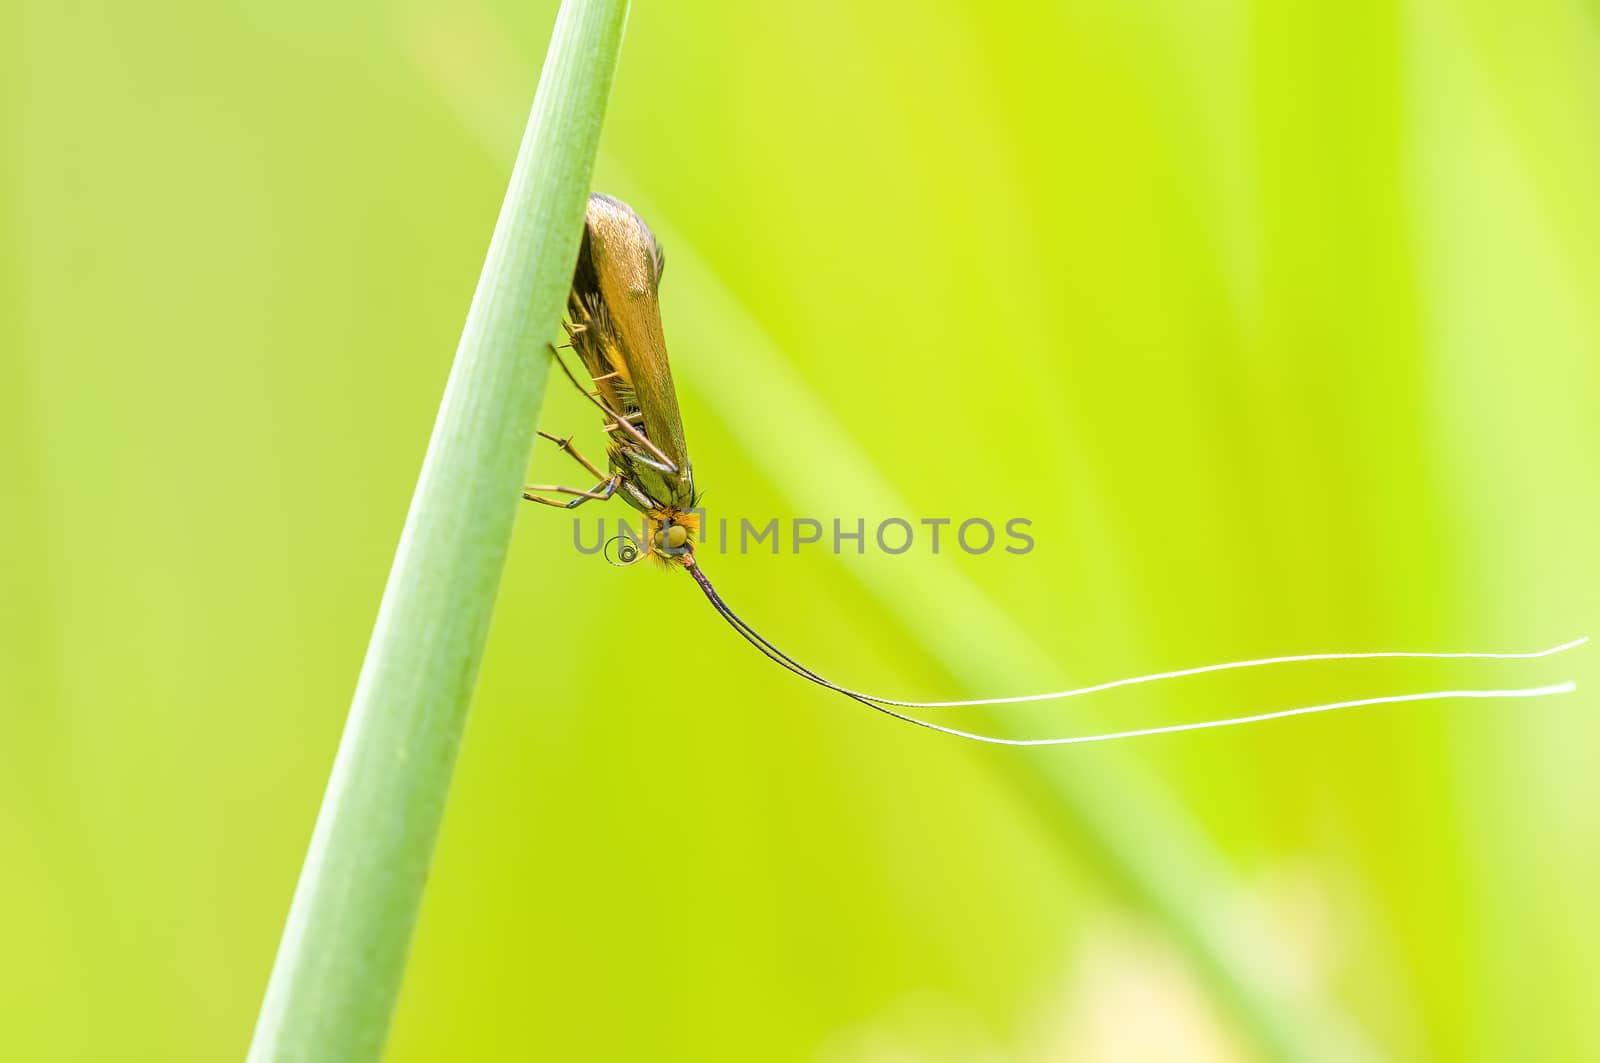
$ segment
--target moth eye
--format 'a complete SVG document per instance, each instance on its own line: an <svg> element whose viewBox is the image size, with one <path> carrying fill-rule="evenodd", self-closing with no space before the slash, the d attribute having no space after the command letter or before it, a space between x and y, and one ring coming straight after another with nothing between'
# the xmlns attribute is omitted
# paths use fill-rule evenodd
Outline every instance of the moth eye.
<svg viewBox="0 0 1600 1063"><path fill-rule="evenodd" d="M688 531L684 526L675 524L668 524L655 536L657 548L665 552L680 552L687 542L688 536Z"/></svg>

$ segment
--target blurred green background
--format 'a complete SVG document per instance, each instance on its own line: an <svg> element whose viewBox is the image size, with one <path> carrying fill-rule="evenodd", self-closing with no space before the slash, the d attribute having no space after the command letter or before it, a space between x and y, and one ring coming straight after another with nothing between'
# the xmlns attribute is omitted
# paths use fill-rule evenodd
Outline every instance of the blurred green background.
<svg viewBox="0 0 1600 1063"><path fill-rule="evenodd" d="M667 245L664 311L697 476L714 515L1032 519L1032 554L709 556L706 568L751 623L825 674L867 689L925 697L1016 693L1247 656L1346 649L1535 649L1600 629L1594 530L1600 513L1600 10L1591 2L1169 3L636 5L612 101L595 186L634 203ZM522 513L392 1040L391 1059L862 1060L1600 1059L1596 698L1413 704L1117 745L1022 751L968 745L891 722L782 674L731 635L684 579L576 556L566 514ZM553 2L134 6L26 0L12 10L6 344L0 367L4 575L0 654L0 1059L239 1059L246 1046L396 541L553 21ZM1210 678L1100 700L1100 722L1168 722L1411 690L1598 680L1593 648L1542 662L1313 666ZM596 417L553 379L542 425L600 448ZM1011 733L1066 733L1086 723L1066 705ZM572 478L558 454L539 452L533 479Z"/></svg>

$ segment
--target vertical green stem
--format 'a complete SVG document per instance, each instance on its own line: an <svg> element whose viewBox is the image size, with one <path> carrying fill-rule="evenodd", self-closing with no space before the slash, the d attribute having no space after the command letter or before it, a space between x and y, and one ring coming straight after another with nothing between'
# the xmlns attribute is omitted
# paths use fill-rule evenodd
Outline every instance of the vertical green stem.
<svg viewBox="0 0 1600 1063"><path fill-rule="evenodd" d="M249 1060L369 1061L382 1055L484 646L531 447L547 366L542 349L557 329L578 248L585 199L627 13L627 0L565 0L559 14L530 117L447 385L256 1028Z"/></svg>

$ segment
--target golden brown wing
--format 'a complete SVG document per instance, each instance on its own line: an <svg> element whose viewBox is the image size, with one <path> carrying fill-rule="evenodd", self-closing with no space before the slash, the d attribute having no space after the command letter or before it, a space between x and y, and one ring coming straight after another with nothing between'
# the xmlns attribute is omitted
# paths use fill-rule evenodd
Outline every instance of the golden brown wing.
<svg viewBox="0 0 1600 1063"><path fill-rule="evenodd" d="M626 468L658 502L684 507L694 504L687 449L661 326L657 293L665 258L648 227L625 203L598 193L591 195L586 213L585 230L569 303L574 345L607 405L628 417L678 471L669 473L627 459L627 447L616 447L622 437L614 437L613 459L636 468Z"/></svg>

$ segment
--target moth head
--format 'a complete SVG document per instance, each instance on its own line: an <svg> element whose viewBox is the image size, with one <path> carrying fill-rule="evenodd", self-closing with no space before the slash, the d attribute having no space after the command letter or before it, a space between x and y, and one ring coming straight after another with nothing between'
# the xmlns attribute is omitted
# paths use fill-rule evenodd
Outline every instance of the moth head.
<svg viewBox="0 0 1600 1063"><path fill-rule="evenodd" d="M664 508L650 514L650 552L662 562L688 564L692 556L701 521L700 515L697 511L672 508Z"/></svg>
<svg viewBox="0 0 1600 1063"><path fill-rule="evenodd" d="M679 556L692 549L690 544L691 530L686 524L675 522L670 519L658 527L654 535L653 546L656 552L669 557Z"/></svg>

